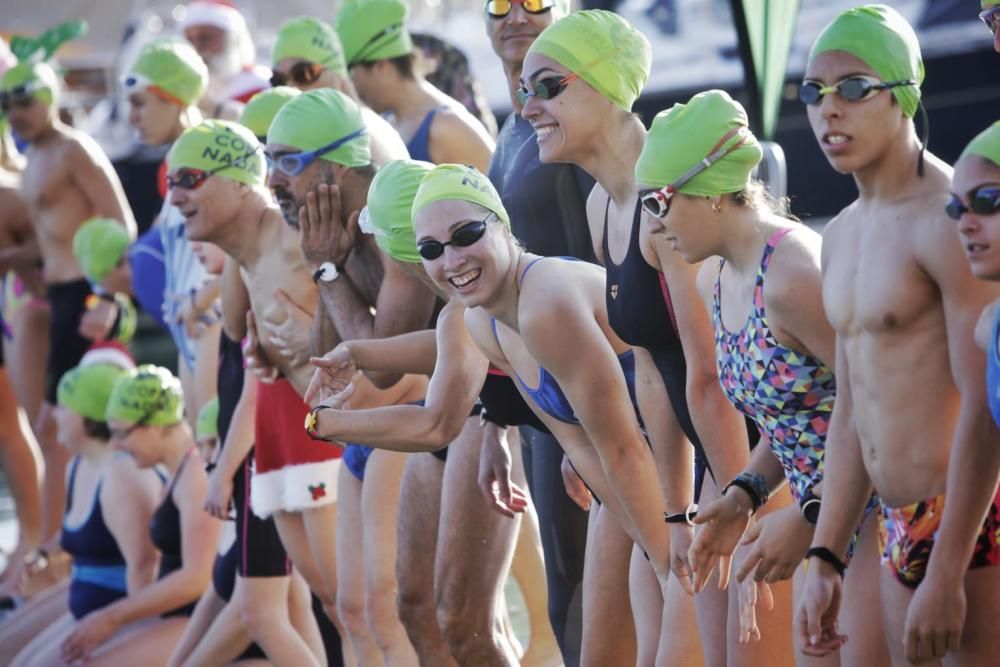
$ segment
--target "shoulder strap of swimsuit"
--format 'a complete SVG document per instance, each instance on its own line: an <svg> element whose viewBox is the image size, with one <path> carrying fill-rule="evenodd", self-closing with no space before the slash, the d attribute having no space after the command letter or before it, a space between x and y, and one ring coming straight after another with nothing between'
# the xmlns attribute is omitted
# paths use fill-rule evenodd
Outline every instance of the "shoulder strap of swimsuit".
<svg viewBox="0 0 1000 667"><path fill-rule="evenodd" d="M196 447L192 446L185 453L173 477L170 481L167 491L167 499L170 499L177 482L193 452L196 451Z"/></svg>
<svg viewBox="0 0 1000 667"><path fill-rule="evenodd" d="M609 248L608 241L608 222L611 199L610 194L607 200L604 214L602 244L602 247L605 263L608 263Z"/></svg>
<svg viewBox="0 0 1000 667"><path fill-rule="evenodd" d="M74 456L70 464L69 478L67 484L67 488L65 504L65 511L69 512L74 490L76 478L80 461L80 456Z"/></svg>
<svg viewBox="0 0 1000 667"><path fill-rule="evenodd" d="M490 320L493 333L498 346L500 346L500 343L498 335L497 325L495 317L491 317Z"/></svg>
<svg viewBox="0 0 1000 667"><path fill-rule="evenodd" d="M524 278L527 273L534 265L543 260L548 258L546 257L537 257L528 264L523 270L520 276L518 281L519 285L523 282Z"/></svg>
<svg viewBox="0 0 1000 667"><path fill-rule="evenodd" d="M775 248L782 238L792 231L793 227L782 227L774 232L767 241L755 279L754 296L754 309L757 313L759 317L763 317L765 311L763 290L764 286L764 275L768 267Z"/></svg>

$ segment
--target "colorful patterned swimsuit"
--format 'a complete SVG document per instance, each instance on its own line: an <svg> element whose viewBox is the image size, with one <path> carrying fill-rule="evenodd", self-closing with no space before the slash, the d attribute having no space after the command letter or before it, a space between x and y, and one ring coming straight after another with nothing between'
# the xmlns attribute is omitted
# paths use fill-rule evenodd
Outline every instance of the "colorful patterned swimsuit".
<svg viewBox="0 0 1000 667"><path fill-rule="evenodd" d="M821 481L826 436L834 403L835 383L833 371L816 358L785 347L777 341L767 323L764 296L764 277L776 244L792 228L782 228L772 235L766 244L755 282L752 313L742 329L733 334L725 330L721 314L721 272L725 260L720 261L712 314L715 331L717 362L721 385L728 399L743 413L755 421L763 437L784 468L793 497L798 503L809 487Z"/></svg>

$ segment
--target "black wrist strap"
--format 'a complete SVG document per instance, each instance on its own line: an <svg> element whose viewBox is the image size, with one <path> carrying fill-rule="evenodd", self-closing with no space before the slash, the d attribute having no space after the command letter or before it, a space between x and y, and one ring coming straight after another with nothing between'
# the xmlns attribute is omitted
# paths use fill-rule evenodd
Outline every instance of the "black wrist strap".
<svg viewBox="0 0 1000 667"><path fill-rule="evenodd" d="M815 557L825 562L835 569L838 575L843 578L847 567L846 563L829 549L825 547L820 546L810 548L805 555L807 559Z"/></svg>
<svg viewBox="0 0 1000 667"><path fill-rule="evenodd" d="M675 524L686 523L692 526L694 525L693 520L697 515L698 509L698 505L693 503L687 507L685 511L671 514L671 513L664 512L664 519L667 524Z"/></svg>
<svg viewBox="0 0 1000 667"><path fill-rule="evenodd" d="M756 488L748 482L738 477L728 483L724 488L721 495L725 495L727 490L732 487L736 487L745 491L750 498L752 507L751 514L755 514L762 505L764 501L761 497Z"/></svg>

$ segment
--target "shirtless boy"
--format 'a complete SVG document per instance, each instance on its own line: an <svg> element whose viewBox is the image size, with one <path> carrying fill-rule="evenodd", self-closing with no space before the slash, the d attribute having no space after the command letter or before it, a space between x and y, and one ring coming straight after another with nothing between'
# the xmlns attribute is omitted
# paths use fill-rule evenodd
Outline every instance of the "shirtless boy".
<svg viewBox="0 0 1000 667"><path fill-rule="evenodd" d="M0 107L7 117L13 130L29 143L26 167L22 175L22 194L30 210L41 255L46 294L51 309L49 354L45 398L35 428L49 474L44 481L42 539L49 539L60 525L65 495L64 471L68 454L56 442L53 416L56 386L63 373L78 364L90 342L77 332L90 288L73 254L72 241L77 228L89 218L99 216L121 221L129 231L130 238L135 238L135 224L119 180L106 156L90 137L63 124L58 117L59 80L53 69L45 63L22 63L8 70L0 83Z"/></svg>
<svg viewBox="0 0 1000 667"><path fill-rule="evenodd" d="M860 197L833 220L823 235L824 308L837 334L836 368L838 395L829 433L823 503L796 623L808 646L817 654L829 653L843 643L836 626L842 560L873 486L884 504L880 525L885 546L881 576L882 613L893 664L944 660L945 664L985 664L995 659L995 620L1000 610L1000 568L1000 551L995 493L1000 451L984 393L985 357L972 340L976 319L997 288L976 281L968 268L952 222L944 216L952 169L922 148L912 119L918 108L923 69L916 35L902 17L891 8L875 5L846 10L821 34L810 56L801 93L815 135L835 170L854 175Z"/></svg>

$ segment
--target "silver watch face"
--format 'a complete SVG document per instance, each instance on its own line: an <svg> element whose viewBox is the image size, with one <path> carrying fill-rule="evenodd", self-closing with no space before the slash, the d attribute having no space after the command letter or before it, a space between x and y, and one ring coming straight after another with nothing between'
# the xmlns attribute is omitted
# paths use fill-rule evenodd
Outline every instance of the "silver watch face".
<svg viewBox="0 0 1000 667"><path fill-rule="evenodd" d="M320 280L327 282L335 280L339 275L336 265L331 262L324 262L320 267Z"/></svg>

